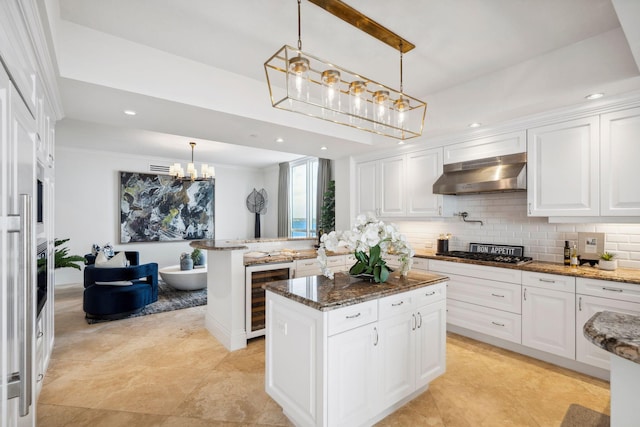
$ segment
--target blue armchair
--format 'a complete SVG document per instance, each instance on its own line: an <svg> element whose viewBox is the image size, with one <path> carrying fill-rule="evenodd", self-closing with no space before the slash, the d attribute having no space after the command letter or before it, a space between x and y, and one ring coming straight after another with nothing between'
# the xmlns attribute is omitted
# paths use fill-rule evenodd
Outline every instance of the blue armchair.
<svg viewBox="0 0 640 427"><path fill-rule="evenodd" d="M139 253L134 251L124 253L130 264L130 267L106 268L99 268L94 265L95 257L91 255L85 255L84 284L83 307L87 318L112 320L125 317L141 310L147 305L158 300L158 263L139 264ZM132 283L126 285L122 285L123 281ZM108 282L118 283L112 285Z"/></svg>

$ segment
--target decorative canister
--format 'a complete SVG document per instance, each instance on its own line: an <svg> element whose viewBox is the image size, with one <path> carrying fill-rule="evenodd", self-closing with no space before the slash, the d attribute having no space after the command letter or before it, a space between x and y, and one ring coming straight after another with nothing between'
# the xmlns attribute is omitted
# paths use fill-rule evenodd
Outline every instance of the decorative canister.
<svg viewBox="0 0 640 427"><path fill-rule="evenodd" d="M180 257L180 269L183 270L192 270L193 268L193 261L189 254L187 253L182 253Z"/></svg>

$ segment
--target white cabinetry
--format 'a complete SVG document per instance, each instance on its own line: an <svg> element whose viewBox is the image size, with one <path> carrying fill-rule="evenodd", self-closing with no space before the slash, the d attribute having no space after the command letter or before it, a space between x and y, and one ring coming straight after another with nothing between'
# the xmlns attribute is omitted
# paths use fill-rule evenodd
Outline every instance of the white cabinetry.
<svg viewBox="0 0 640 427"><path fill-rule="evenodd" d="M306 277L310 276L321 275L322 273L320 266L316 258L296 260L295 263L294 277ZM336 272L344 271L350 267L345 265L346 255L336 255L327 257L327 267L335 273Z"/></svg>
<svg viewBox="0 0 640 427"><path fill-rule="evenodd" d="M443 215L443 195L433 194L432 188L434 183L442 173L442 148L424 150L378 160L362 162L356 165L356 214L371 212L380 217L431 217Z"/></svg>
<svg viewBox="0 0 640 427"><path fill-rule="evenodd" d="M480 138L460 143L447 146L444 149L444 164L449 164L486 158L526 152L527 147L525 130L490 137Z"/></svg>
<svg viewBox="0 0 640 427"><path fill-rule="evenodd" d="M387 297L325 312L319 311L267 291L267 309L266 390L283 408L294 424L308 426L351 426L372 424L424 390L428 383L445 371L446 317L445 313L446 283L440 283Z"/></svg>
<svg viewBox="0 0 640 427"><path fill-rule="evenodd" d="M452 325L521 344L521 271L517 270L435 260L429 260L430 271L446 274L449 278L447 293L447 322Z"/></svg>
<svg viewBox="0 0 640 427"><path fill-rule="evenodd" d="M640 159L640 107L607 114L601 116L601 164L601 216L640 216L640 186L637 185L638 159Z"/></svg>
<svg viewBox="0 0 640 427"><path fill-rule="evenodd" d="M406 197L407 201L406 216L411 217L435 217L443 215L443 196L438 194L433 194L433 185L443 172L442 149L438 148L408 154L406 162L407 168L407 174Z"/></svg>
<svg viewBox="0 0 640 427"><path fill-rule="evenodd" d="M610 353L596 346L584 337L583 330L584 324L596 313L604 310L630 314L640 315L640 290L638 285L583 278L577 278L576 289L577 310L576 315L576 360L604 369L610 369Z"/></svg>
<svg viewBox="0 0 640 427"><path fill-rule="evenodd" d="M599 216L599 118L595 116L531 129L527 130L528 150L528 170L528 215L533 216Z"/></svg>
<svg viewBox="0 0 640 427"><path fill-rule="evenodd" d="M523 272L522 278L523 290L522 317L522 344L527 346L571 359L575 357L575 277L529 272Z"/></svg>
<svg viewBox="0 0 640 427"><path fill-rule="evenodd" d="M405 156L396 156L379 160L356 164L356 185L357 189L356 210L357 214L372 212L380 217L390 217L405 216L405 193L404 189L405 177Z"/></svg>

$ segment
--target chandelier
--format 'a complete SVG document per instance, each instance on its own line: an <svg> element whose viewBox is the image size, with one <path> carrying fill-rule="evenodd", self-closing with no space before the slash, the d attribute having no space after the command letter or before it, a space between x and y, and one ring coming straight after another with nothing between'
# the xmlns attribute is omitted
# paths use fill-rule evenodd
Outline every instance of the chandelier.
<svg viewBox="0 0 640 427"><path fill-rule="evenodd" d="M302 51L300 8L301 0L298 0L298 41L297 48L285 45L266 61L264 65L272 104L276 108L299 113L404 141L422 135L426 110L426 103L403 93L402 68L403 54L416 47L339 0L309 0L324 9L400 51L400 91L396 90Z"/></svg>
<svg viewBox="0 0 640 427"><path fill-rule="evenodd" d="M187 164L186 175L185 179L185 171L180 163L175 163L169 167L169 175L170 175L177 179L183 180L198 181L209 180L215 177L215 168L206 164L202 164L201 169L201 177L198 177L198 173L194 163L194 149L197 143L193 142L189 142L191 149L191 162Z"/></svg>

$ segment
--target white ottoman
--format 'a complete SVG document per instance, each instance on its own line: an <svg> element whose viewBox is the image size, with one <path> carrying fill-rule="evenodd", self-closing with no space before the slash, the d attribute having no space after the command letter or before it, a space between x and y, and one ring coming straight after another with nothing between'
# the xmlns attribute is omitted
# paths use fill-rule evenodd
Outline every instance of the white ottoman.
<svg viewBox="0 0 640 427"><path fill-rule="evenodd" d="M189 270L180 270L180 265L172 265L159 270L159 273L164 282L165 282L174 288L180 290L196 290L206 288L207 284L207 268L206 266Z"/></svg>

